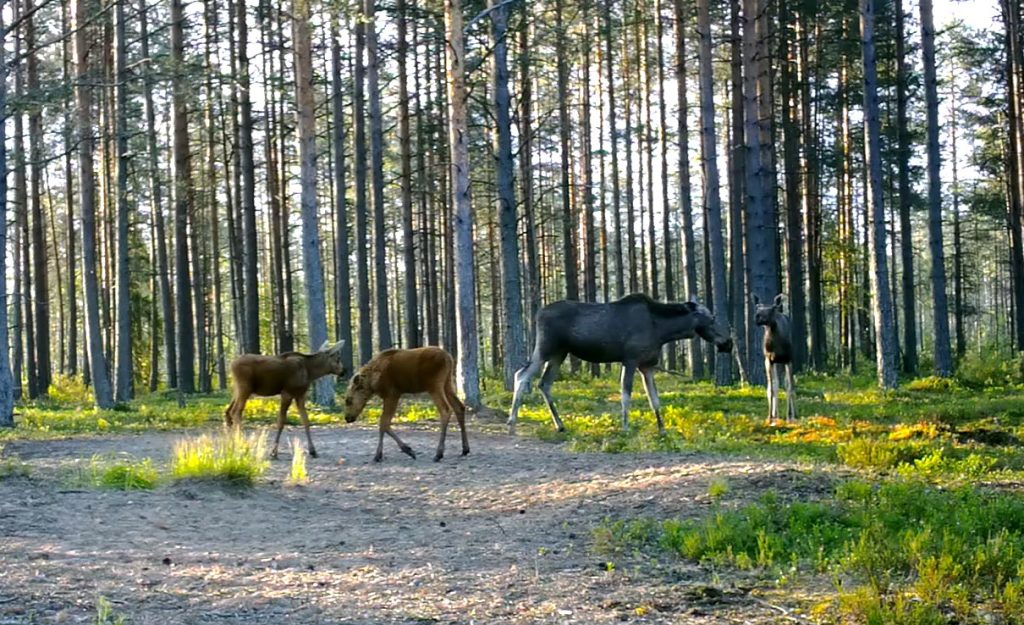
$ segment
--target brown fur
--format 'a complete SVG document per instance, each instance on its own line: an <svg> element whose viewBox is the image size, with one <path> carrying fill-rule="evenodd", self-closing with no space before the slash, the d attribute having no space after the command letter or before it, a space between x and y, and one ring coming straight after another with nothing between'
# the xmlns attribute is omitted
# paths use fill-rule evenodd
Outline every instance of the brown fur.
<svg viewBox="0 0 1024 625"><path fill-rule="evenodd" d="M440 438L434 460L438 461L443 457L446 435L450 417L454 413L460 426L463 456L470 453L465 425L465 407L456 395L452 381L455 369L454 359L448 353L437 347L423 347L409 350L392 349L381 352L359 370L350 382L345 401L346 421L354 422L372 396L380 396L384 402L379 425L379 441L374 461L380 461L383 456L383 438L386 433L393 438L403 452L415 458L415 453L390 429L401 395L428 392L438 409L441 421Z"/></svg>
<svg viewBox="0 0 1024 625"><path fill-rule="evenodd" d="M231 371L234 382L234 392L232 401L225 411L225 423L227 427L240 426L243 411L250 396L281 396L275 442L270 457L277 458L279 441L283 429L288 408L294 400L307 436L309 454L315 458L317 454L311 438L305 404L306 396L309 386L318 379L329 374L344 375L345 369L341 361L341 351L344 341L331 346L326 344L315 354L289 352L273 356L252 354L245 354L235 359L231 364Z"/></svg>

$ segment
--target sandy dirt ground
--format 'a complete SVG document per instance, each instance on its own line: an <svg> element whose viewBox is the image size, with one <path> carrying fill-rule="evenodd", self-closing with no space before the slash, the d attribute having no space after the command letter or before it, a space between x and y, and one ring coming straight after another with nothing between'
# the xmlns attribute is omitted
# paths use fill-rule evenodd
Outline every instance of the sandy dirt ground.
<svg viewBox="0 0 1024 625"><path fill-rule="evenodd" d="M704 516L712 510L707 484L716 477L729 480L728 505L742 505L772 488L784 498L811 497L831 489L829 476L791 465L704 455L668 454L575 454L558 445L532 439L471 431L472 454L461 458L457 438L449 435L448 456L438 464L431 461L437 434L427 427L401 426L398 430L421 456L413 461L386 439L383 463L372 463L377 433L367 427L329 427L313 429L320 457L309 461L310 484L297 488L286 483L291 452L286 448L258 486L241 491L207 483L171 483L143 493L77 488L64 479L68 466L94 455L125 452L165 464L177 432L6 444L4 455L15 455L31 467L31 475L0 480L0 625L30 623L92 623L98 597L109 599L115 613L138 625L296 623L367 624L481 623L779 623L792 601L784 593L764 594L751 583L734 583L673 557L627 554L610 559L592 550L592 529L604 519Z"/></svg>

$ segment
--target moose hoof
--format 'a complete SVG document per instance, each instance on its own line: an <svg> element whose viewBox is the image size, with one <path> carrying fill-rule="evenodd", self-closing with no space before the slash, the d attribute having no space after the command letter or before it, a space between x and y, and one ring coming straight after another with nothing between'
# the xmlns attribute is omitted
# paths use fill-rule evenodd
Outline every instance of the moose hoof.
<svg viewBox="0 0 1024 625"><path fill-rule="evenodd" d="M465 448L463 448L462 453L463 456L469 455L470 451L471 450L467 447Z"/></svg>
<svg viewBox="0 0 1024 625"><path fill-rule="evenodd" d="M277 449L275 449L271 451L270 455L270 459L273 460L277 460L278 458L278 453Z"/></svg>
<svg viewBox="0 0 1024 625"><path fill-rule="evenodd" d="M308 452L309 456L315 458L318 456L317 451L313 448L309 448Z"/></svg>
<svg viewBox="0 0 1024 625"><path fill-rule="evenodd" d="M434 458L434 462L438 462L442 459L444 455L443 452L439 452L435 454Z"/></svg>
<svg viewBox="0 0 1024 625"><path fill-rule="evenodd" d="M401 451L406 454L410 456L412 459L416 459L416 455L412 448L408 446L406 446L401 448Z"/></svg>
<svg viewBox="0 0 1024 625"><path fill-rule="evenodd" d="M382 460L383 456L380 452L374 456L373 461L379 464Z"/></svg>

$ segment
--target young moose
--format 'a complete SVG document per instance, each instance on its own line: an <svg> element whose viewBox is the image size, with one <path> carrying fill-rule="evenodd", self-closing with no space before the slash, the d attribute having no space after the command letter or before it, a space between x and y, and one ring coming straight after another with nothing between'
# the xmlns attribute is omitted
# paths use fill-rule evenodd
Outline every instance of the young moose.
<svg viewBox="0 0 1024 625"><path fill-rule="evenodd" d="M402 452L415 459L417 454L391 430L391 422L396 412L400 397L404 394L428 392L439 411L441 422L441 433L434 460L439 461L443 458L446 435L451 415L455 414L461 431L462 455L466 455L470 452L465 424L465 407L455 394L452 382L455 366L453 358L445 351L436 347L423 347L414 349L390 349L382 352L362 367L350 381L345 400L345 419L350 423L356 420L371 397L380 396L384 402L379 424L379 439L374 461L379 462L383 456L383 440L385 433L395 440Z"/></svg>
<svg viewBox="0 0 1024 625"><path fill-rule="evenodd" d="M753 299L755 306L755 324L765 328L763 347L767 382L767 393L769 404L769 416L767 421L770 425L778 419L778 378L781 372L785 377L787 400L787 420L796 419L795 402L795 395L791 363L793 351L791 336L790 318L783 313L783 294L778 294L772 305L762 305L758 297L754 294Z"/></svg>
<svg viewBox="0 0 1024 625"><path fill-rule="evenodd" d="M253 395L264 396L280 395L281 399L277 424L277 430L271 457L277 459L279 442L289 406L294 399L308 440L308 452L313 458L317 455L310 433L308 418L305 408L306 394L311 383L326 375L344 375L346 371L341 359L345 342L341 341L333 345L326 341L317 353L311 354L288 352L272 356L252 354L241 355L231 363L231 371L234 382L233 400L225 411L225 422L228 427L241 424L241 417L248 398Z"/></svg>

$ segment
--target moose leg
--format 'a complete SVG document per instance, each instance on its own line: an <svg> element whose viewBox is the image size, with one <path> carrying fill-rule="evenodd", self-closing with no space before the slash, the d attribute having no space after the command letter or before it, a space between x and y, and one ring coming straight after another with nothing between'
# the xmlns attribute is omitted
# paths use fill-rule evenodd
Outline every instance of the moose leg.
<svg viewBox="0 0 1024 625"><path fill-rule="evenodd" d="M453 408L449 404L446 397L443 392L432 392L431 396L439 412L441 428L440 429L440 436L434 459L435 463L443 458L444 454L446 436Z"/></svg>
<svg viewBox="0 0 1024 625"><path fill-rule="evenodd" d="M655 385L654 374L654 367L650 368L642 368L641 371L643 378L646 392L650 406L656 417L659 433L663 435L665 431L660 402Z"/></svg>
<svg viewBox="0 0 1024 625"><path fill-rule="evenodd" d="M234 398L225 414L227 427L241 426L241 418L248 399L251 393L243 389L237 389Z"/></svg>
<svg viewBox="0 0 1024 625"><path fill-rule="evenodd" d="M465 406L458 397L450 380L446 384L445 394L448 402L452 407L457 419L460 428L462 447L462 455L468 455L470 451L465 421Z"/></svg>
<svg viewBox="0 0 1024 625"><path fill-rule="evenodd" d="M224 413L225 421L225 426L229 428L232 426L233 411L237 400L233 397L229 405L226 409Z"/></svg>
<svg viewBox="0 0 1024 625"><path fill-rule="evenodd" d="M301 421L307 437L308 445L308 452L311 457L317 457L317 453L311 437L308 416L305 407L305 394L295 396L295 402L300 415Z"/></svg>
<svg viewBox="0 0 1024 625"><path fill-rule="evenodd" d="M769 416L767 422L772 425L775 421L777 416L777 408L775 382L774 367L770 360L771 359L765 358L765 366L768 404L769 408Z"/></svg>
<svg viewBox="0 0 1024 625"><path fill-rule="evenodd" d="M402 452L415 459L416 456L412 448L403 442L391 429L391 422L396 413L399 397L386 397L383 402L383 406L379 426L379 433L378 448L374 458L374 462L380 462L383 456L383 440L384 434L389 435L396 443Z"/></svg>
<svg viewBox="0 0 1024 625"><path fill-rule="evenodd" d="M787 420L795 420L796 416L795 401L796 403L795 392L795 387L792 372L792 365L787 363L784 367L786 381L785 379L787 395Z"/></svg>
<svg viewBox="0 0 1024 625"><path fill-rule="evenodd" d="M528 364L517 372L515 376L515 381L513 403L507 423L510 435L514 435L518 413L524 395L529 387L530 382L534 376L538 373L543 363L538 354L535 353Z"/></svg>
<svg viewBox="0 0 1024 625"><path fill-rule="evenodd" d="M546 366L539 385L539 389L543 396L551 414L553 421L558 432L565 432L565 427L554 406L550 391L559 369L566 356L564 353L549 360Z"/></svg>
<svg viewBox="0 0 1024 625"><path fill-rule="evenodd" d="M277 423L277 427L274 445L270 455L273 460L278 458L279 441L285 424L287 411L291 404L293 399L291 395L282 391Z"/></svg>
<svg viewBox="0 0 1024 625"><path fill-rule="evenodd" d="M628 421L632 390L636 369L636 365L632 364L623 363L621 375L621 398L622 412L621 419L623 431L628 431L629 425Z"/></svg>

